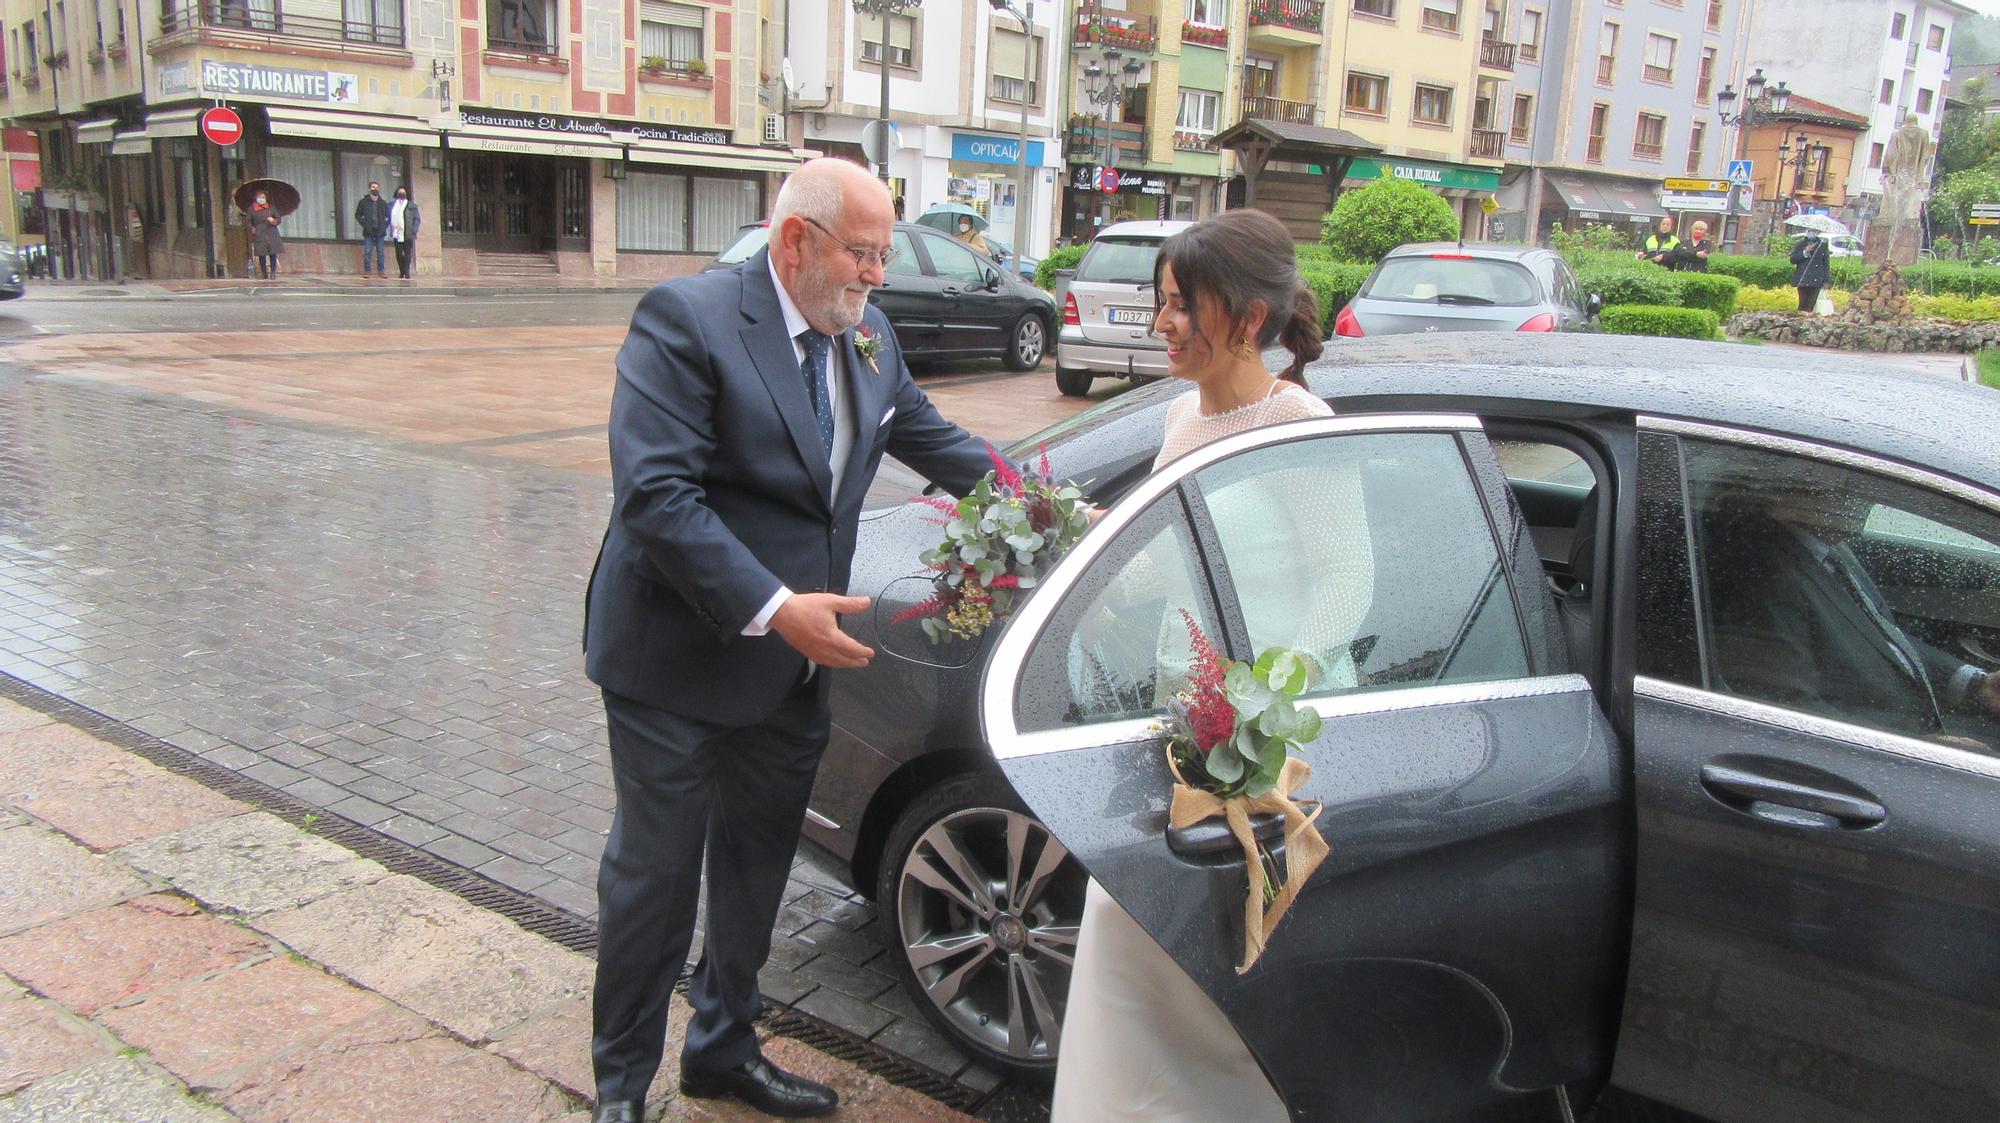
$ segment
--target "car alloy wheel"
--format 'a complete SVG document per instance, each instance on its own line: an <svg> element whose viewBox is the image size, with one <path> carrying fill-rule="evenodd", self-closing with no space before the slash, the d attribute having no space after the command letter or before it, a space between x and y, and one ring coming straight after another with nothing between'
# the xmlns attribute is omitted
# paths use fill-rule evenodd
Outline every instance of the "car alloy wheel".
<svg viewBox="0 0 2000 1123"><path fill-rule="evenodd" d="M1046 343L1046 333L1042 319L1032 312L1023 315L1014 328L1008 353L1006 357L1006 365L1013 371L1028 371L1037 366L1044 354Z"/></svg>
<svg viewBox="0 0 2000 1123"><path fill-rule="evenodd" d="M982 1063L1018 1077L1045 1081L1053 1077L1083 901L1084 873L1065 848L1031 815L1015 808L1011 790L997 777L981 774L949 780L914 803L894 832L880 898L903 983L930 1019Z"/></svg>

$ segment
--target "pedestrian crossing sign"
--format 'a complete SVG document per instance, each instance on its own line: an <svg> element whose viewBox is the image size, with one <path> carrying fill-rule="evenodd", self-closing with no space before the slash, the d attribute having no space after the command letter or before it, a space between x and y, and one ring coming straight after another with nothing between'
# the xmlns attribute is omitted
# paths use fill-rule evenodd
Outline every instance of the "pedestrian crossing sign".
<svg viewBox="0 0 2000 1123"><path fill-rule="evenodd" d="M1728 173L1727 177L1731 183L1740 186L1749 186L1752 182L1753 161L1746 159L1731 159L1728 164Z"/></svg>

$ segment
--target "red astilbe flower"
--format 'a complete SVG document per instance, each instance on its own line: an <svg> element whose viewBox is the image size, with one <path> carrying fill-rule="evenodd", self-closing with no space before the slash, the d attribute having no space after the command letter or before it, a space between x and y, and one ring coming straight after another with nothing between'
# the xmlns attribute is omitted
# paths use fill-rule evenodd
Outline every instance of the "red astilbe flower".
<svg viewBox="0 0 2000 1123"><path fill-rule="evenodd" d="M1038 446L1039 454L1039 466L1040 478L1043 483L1053 483L1053 476L1051 464L1045 444Z"/></svg>
<svg viewBox="0 0 2000 1123"><path fill-rule="evenodd" d="M1189 722L1196 746L1204 755L1234 734L1236 714L1222 690L1227 664L1189 612L1183 608L1181 613L1190 631L1193 656L1190 672Z"/></svg>
<svg viewBox="0 0 2000 1123"><path fill-rule="evenodd" d="M1017 494L1022 487L1023 479L1016 467L1010 463L989 442L987 446L990 458L995 467L995 483L1002 494L1010 496Z"/></svg>
<svg viewBox="0 0 2000 1123"><path fill-rule="evenodd" d="M891 621L892 624L899 624L915 619L942 614L947 605L941 598L933 596L917 603L894 616Z"/></svg>

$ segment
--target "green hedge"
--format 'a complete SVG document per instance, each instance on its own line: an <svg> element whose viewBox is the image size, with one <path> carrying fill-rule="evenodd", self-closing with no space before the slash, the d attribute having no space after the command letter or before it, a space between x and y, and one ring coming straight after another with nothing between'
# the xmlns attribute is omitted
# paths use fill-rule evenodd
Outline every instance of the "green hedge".
<svg viewBox="0 0 2000 1123"><path fill-rule="evenodd" d="M1372 266L1351 264L1324 264L1301 260L1301 275L1318 297L1323 338L1332 336L1335 317L1360 288L1372 271Z"/></svg>
<svg viewBox="0 0 2000 1123"><path fill-rule="evenodd" d="M1605 307L1601 314L1601 324L1606 331L1618 334L1672 337L1706 340L1717 339L1720 321L1716 313L1707 309L1636 305Z"/></svg>
<svg viewBox="0 0 2000 1123"><path fill-rule="evenodd" d="M1736 278L1724 275L1686 272L1674 275L1680 287L1680 306L1692 309L1707 309L1723 319L1735 312L1737 294L1742 285Z"/></svg>
<svg viewBox="0 0 2000 1123"><path fill-rule="evenodd" d="M1743 285L1764 288L1791 287L1795 268L1786 256L1712 254L1709 260L1710 274L1734 277ZM1831 285L1852 291L1872 268L1857 257L1832 258L1829 264ZM2000 288L2000 276L1996 276L1994 287Z"/></svg>
<svg viewBox="0 0 2000 1123"><path fill-rule="evenodd" d="M1054 291L1056 278L1054 273L1059 269L1074 269L1088 248L1085 243L1057 248L1039 262L1033 278L1033 283L1045 291Z"/></svg>
<svg viewBox="0 0 2000 1123"><path fill-rule="evenodd" d="M1591 255L1578 263L1575 272L1577 284L1585 293L1600 293L1606 305L1675 306L1682 302L1681 274L1670 272L1656 265L1627 258L1622 260L1610 255Z"/></svg>

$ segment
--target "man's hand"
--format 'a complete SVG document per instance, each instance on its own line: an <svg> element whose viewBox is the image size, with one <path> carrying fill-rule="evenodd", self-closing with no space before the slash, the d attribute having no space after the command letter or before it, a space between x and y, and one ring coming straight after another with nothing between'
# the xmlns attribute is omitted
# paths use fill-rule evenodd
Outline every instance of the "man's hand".
<svg viewBox="0 0 2000 1123"><path fill-rule="evenodd" d="M869 597L845 596L827 593L801 593L788 597L770 619L770 629L817 665L830 668L856 668L866 666L875 652L840 630L839 615L866 612L871 602Z"/></svg>
<svg viewBox="0 0 2000 1123"><path fill-rule="evenodd" d="M1973 711L1991 719L2000 720L2000 672L1987 672L1968 692L1967 702Z"/></svg>

